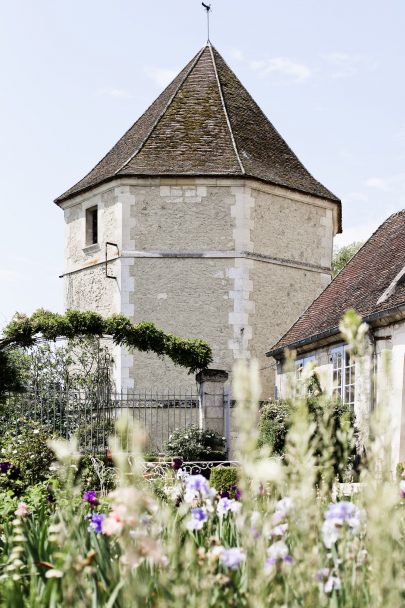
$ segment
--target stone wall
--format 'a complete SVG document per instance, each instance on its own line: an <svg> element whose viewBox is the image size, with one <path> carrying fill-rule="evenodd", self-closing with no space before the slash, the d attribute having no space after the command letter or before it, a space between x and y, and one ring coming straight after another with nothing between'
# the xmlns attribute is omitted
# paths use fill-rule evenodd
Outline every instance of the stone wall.
<svg viewBox="0 0 405 608"><path fill-rule="evenodd" d="M337 226L337 209L331 202L291 192L252 180L194 178L150 179L122 178L64 204L66 227L66 306L97 310L103 314L120 311L136 321L150 320L166 331L185 337L206 339L212 345L214 356L213 367L230 371L236 358L259 357L263 372L264 396L273 395L272 363L263 355L328 283L332 249L332 238ZM121 369L117 377L118 388L147 388L159 385L186 391L195 381L183 370L154 356L141 353L130 354L117 349L115 357ZM99 245L85 246L85 210L95 205L99 207ZM108 269L117 279L106 279L103 265L105 241L118 243L119 259L109 262ZM109 248L109 258L116 258L115 248Z"/></svg>

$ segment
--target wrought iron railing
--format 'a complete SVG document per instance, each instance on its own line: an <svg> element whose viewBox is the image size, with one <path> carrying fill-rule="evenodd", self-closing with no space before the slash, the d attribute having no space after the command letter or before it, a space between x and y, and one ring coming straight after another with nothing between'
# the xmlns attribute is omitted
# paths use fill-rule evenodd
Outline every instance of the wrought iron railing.
<svg viewBox="0 0 405 608"><path fill-rule="evenodd" d="M9 395L0 417L1 431L9 430L18 432L21 425L34 421L48 429L50 434L68 438L74 435L78 437L80 449L85 452L94 453L101 453L109 447L110 438L115 434L116 422L122 414L137 422L146 435L146 452L152 454L164 453L166 444L171 433L178 428L186 428L199 423L199 396L192 393L186 394L168 392L164 394L151 392L136 393L131 391L111 392L64 388L54 385L50 385L21 393Z"/></svg>

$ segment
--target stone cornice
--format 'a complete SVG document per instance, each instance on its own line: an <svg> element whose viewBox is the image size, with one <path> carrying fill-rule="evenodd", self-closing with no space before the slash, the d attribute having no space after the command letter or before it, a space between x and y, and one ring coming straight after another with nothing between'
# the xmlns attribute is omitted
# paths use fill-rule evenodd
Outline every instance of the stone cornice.
<svg viewBox="0 0 405 608"><path fill-rule="evenodd" d="M163 251L150 251L122 250L120 255L107 260L108 264L120 259L137 258L196 259L233 259L242 258L272 264L284 266L325 274L331 274L331 269L327 267L316 265L295 260L280 258L255 252L230 250L226 251ZM61 277L69 275L105 264L105 260L95 262L93 260L88 264L77 268L64 273Z"/></svg>

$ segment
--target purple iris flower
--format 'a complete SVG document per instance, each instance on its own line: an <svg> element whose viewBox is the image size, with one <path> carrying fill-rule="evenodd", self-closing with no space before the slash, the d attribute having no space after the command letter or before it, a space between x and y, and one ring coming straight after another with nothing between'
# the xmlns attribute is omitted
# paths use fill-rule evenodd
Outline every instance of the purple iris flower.
<svg viewBox="0 0 405 608"><path fill-rule="evenodd" d="M352 518L358 516L358 507L351 502L347 501L341 501L336 503L332 503L329 505L324 517L327 520L334 519L338 520L342 520L343 522L348 521Z"/></svg>
<svg viewBox="0 0 405 608"><path fill-rule="evenodd" d="M235 548L224 549L220 556L220 560L222 564L232 570L236 570L241 564L245 560L246 556L243 550L238 547L233 547Z"/></svg>
<svg viewBox="0 0 405 608"><path fill-rule="evenodd" d="M106 516L104 514L100 514L94 513L90 518L90 520L89 531L93 531L97 533L101 533L102 531L102 524Z"/></svg>
<svg viewBox="0 0 405 608"><path fill-rule="evenodd" d="M208 518L206 510L203 508L198 507L191 509L191 519L186 522L186 526L188 530L192 531L197 530L201 530L203 527L205 522Z"/></svg>
<svg viewBox="0 0 405 608"><path fill-rule="evenodd" d="M11 462L7 461L3 461L5 462L0 462L0 472L3 473L7 473L10 469L12 465Z"/></svg>
<svg viewBox="0 0 405 608"><path fill-rule="evenodd" d="M268 570L282 562L289 564L293 563L293 559L290 554L287 546L283 540L275 542L269 547L267 551L268 557L265 563L265 569Z"/></svg>
<svg viewBox="0 0 405 608"><path fill-rule="evenodd" d="M233 485L232 487L231 485L231 489L234 493L234 496L236 500L240 500L241 496L241 491L239 490L237 485Z"/></svg>
<svg viewBox="0 0 405 608"><path fill-rule="evenodd" d="M220 492L220 498L227 498L229 499L230 497L230 492L225 490Z"/></svg>
<svg viewBox="0 0 405 608"><path fill-rule="evenodd" d="M209 486L207 479L200 474L196 475L190 475L185 479L185 483L186 489L184 496L184 500L189 503L190 503L196 498L200 497L205 498L203 499L212 497L216 495L216 491Z"/></svg>
<svg viewBox="0 0 405 608"><path fill-rule="evenodd" d="M183 459L176 457L177 458L173 458L171 463L171 467L174 471L178 471L182 467L183 463Z"/></svg>
<svg viewBox="0 0 405 608"><path fill-rule="evenodd" d="M94 490L91 490L84 492L83 497L82 496L83 501L88 503L92 507L96 506L100 503L99 502L97 498L97 492Z"/></svg>
<svg viewBox="0 0 405 608"><path fill-rule="evenodd" d="M195 520L200 521L204 521L207 519L207 515L205 509L201 508L194 508L190 511L192 511L192 516Z"/></svg>

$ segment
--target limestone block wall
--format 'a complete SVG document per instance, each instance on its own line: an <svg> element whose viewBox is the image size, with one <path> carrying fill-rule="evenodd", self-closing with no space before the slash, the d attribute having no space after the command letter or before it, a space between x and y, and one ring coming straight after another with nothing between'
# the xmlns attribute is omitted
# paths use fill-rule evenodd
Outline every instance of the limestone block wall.
<svg viewBox="0 0 405 608"><path fill-rule="evenodd" d="M274 398L275 374L275 363L273 359L266 357L265 353L288 329L324 288L330 279L329 275L304 269L254 261L254 265L250 273L255 304L254 312L250 315L250 333L255 336L251 350L251 356L259 359L259 366L261 370L262 395L263 399Z"/></svg>
<svg viewBox="0 0 405 608"><path fill-rule="evenodd" d="M274 382L264 354L326 285L329 279L333 235L336 231L337 214L331 202L290 192L252 180L185 178L123 178L99 187L64 204L66 228L66 306L96 310L105 315L120 311L135 321L150 320L163 329L184 337L206 339L214 350L214 367L230 371L236 358L257 356L263 365L264 396L272 396ZM159 386L188 390L195 381L183 370L153 356L140 353L133 354L117 348L117 388L147 388ZM85 210L95 205L99 208L99 244L89 246L85 244ZM106 279L103 265L106 241L117 243L120 253L109 247L109 270L117 279Z"/></svg>
<svg viewBox="0 0 405 608"><path fill-rule="evenodd" d="M330 269L333 244L333 237L336 232L334 213L336 206L332 203L304 195L290 192L286 193L281 190L264 185L256 186L251 190L255 200L253 215L253 231L252 238L255 250L259 253L280 259L303 263L317 267L326 267Z"/></svg>
<svg viewBox="0 0 405 608"><path fill-rule="evenodd" d="M234 198L230 186L218 188L215 184L215 180L204 180L204 185L198 185L200 180L183 178L182 180L155 180L151 183L144 183L139 179L139 185L129 187L133 198L129 216L134 219L129 238L128 247L140 251L196 253L233 250L233 223L230 211ZM173 185L159 185L165 183Z"/></svg>
<svg viewBox="0 0 405 608"><path fill-rule="evenodd" d="M230 275L232 268L231 260L191 258L137 258L131 268L135 289L129 298L134 307L134 322L149 320L166 331L189 338L200 338L206 340L213 349L213 367L230 371L233 362L232 351L227 347L232 335L229 323L229 316L232 309L232 301L227 297L233 286L233 280ZM137 387L145 388L163 385L171 389L187 390L194 385L194 377L188 375L186 370L175 366L168 359L160 360L154 355L143 353L135 353L132 373Z"/></svg>

